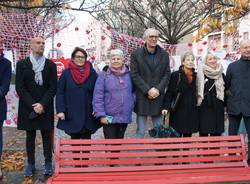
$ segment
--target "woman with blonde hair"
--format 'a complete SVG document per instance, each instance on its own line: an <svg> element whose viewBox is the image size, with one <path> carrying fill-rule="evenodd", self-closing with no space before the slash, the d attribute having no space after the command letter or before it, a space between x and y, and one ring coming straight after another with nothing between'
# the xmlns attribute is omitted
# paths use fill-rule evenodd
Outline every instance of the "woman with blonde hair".
<svg viewBox="0 0 250 184"><path fill-rule="evenodd" d="M182 64L179 69L179 70L172 73L170 78L170 82L168 88L165 98L164 106L164 110L162 112L163 115L170 111L169 123L172 127L180 133L182 137L191 137L193 132L194 133L198 131L198 113L196 93L196 73L194 69L195 67L194 62L195 58L192 52L186 52L182 58Z"/></svg>
<svg viewBox="0 0 250 184"><path fill-rule="evenodd" d="M222 65L218 62L218 58L210 52L204 57L204 63L201 68L198 72L197 77L197 105L200 106L199 115L199 123L200 121L199 130L200 136L206 136L210 135L213 136L217 136L221 135L224 131L224 116L225 94L225 76L223 73L223 69Z"/></svg>

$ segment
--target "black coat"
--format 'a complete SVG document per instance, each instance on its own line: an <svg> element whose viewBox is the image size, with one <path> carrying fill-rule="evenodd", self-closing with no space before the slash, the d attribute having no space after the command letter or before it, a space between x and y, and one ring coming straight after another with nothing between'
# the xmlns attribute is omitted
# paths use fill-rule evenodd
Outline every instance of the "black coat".
<svg viewBox="0 0 250 184"><path fill-rule="evenodd" d="M5 97L7 94L8 93L11 79L11 62L5 58L0 56L0 123L7 118L6 117L7 109L7 105Z"/></svg>
<svg viewBox="0 0 250 184"><path fill-rule="evenodd" d="M93 133L99 128L101 127L100 121L92 116L93 110L92 104L93 94L94 88L97 77L95 70L91 67L90 75L87 80L83 84L79 85L76 84L71 74L69 69L64 70L59 80L56 98L56 107L57 113L64 112L66 116L65 120L58 120L57 128L64 130L67 134L80 132L84 129L90 130Z"/></svg>
<svg viewBox="0 0 250 184"><path fill-rule="evenodd" d="M238 115L241 113L245 116L250 117L250 60L245 60L241 58L237 61L230 64L229 65L227 69L226 77L227 81L227 90L228 88L227 95L228 93L227 100L227 106L228 114L234 115Z"/></svg>
<svg viewBox="0 0 250 184"><path fill-rule="evenodd" d="M56 93L57 83L57 72L56 65L47 58L45 64L43 72L42 70L43 81L43 85L39 86L34 79L35 74L32 68L32 64L29 58L24 60L17 63L16 72L16 91L19 96L18 119L17 124L17 128L21 130L51 130L54 126L54 116L53 99ZM33 109L31 105L36 103L40 103L43 105L45 113L32 120L28 118Z"/></svg>
<svg viewBox="0 0 250 184"><path fill-rule="evenodd" d="M207 82L205 83L204 90L204 98L200 106L199 111L199 120L200 124L199 128L199 132L204 134L217 133L223 133L224 131L224 112L225 100L223 101L219 100L216 96L216 90L215 86L211 87L214 83L214 79L210 79L205 76L205 79L207 79ZM226 83L225 76L223 73L223 78Z"/></svg>
<svg viewBox="0 0 250 184"><path fill-rule="evenodd" d="M146 47L136 49L131 56L131 74L135 89L136 93L136 97L135 112L139 115L147 115L151 116L160 115L162 109L165 92L169 82L170 75L169 56L161 47L157 46L155 58L154 62L150 61L148 53ZM153 87L158 89L161 95L154 100L148 99L148 90Z"/></svg>
<svg viewBox="0 0 250 184"><path fill-rule="evenodd" d="M170 82L168 90L166 94L165 101L165 105L164 109L170 110L171 101L173 100L178 92L181 92L181 96L176 109L174 112L170 111L170 116L169 121L170 126L171 126L180 133L194 133L198 131L199 124L198 119L198 111L196 94L196 72L193 72L193 79L191 83L189 83L185 74L180 67L179 71L176 71L171 74ZM180 81L178 87L177 86L177 85L179 77L180 75Z"/></svg>

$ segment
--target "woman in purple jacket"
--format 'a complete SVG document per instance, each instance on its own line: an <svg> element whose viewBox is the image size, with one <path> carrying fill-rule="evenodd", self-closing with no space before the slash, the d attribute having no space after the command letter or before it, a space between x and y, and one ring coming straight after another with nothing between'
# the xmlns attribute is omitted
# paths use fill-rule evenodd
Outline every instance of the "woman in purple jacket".
<svg viewBox="0 0 250 184"><path fill-rule="evenodd" d="M119 49L115 49L110 51L110 57L111 59L109 67L107 71L102 73L99 75L95 85L93 101L93 110L97 118L100 118L100 120L103 125L104 137L107 139L112 139L123 138L128 124L132 121L132 113L134 105L134 97L132 93L132 83L129 71L123 61L123 52Z"/></svg>

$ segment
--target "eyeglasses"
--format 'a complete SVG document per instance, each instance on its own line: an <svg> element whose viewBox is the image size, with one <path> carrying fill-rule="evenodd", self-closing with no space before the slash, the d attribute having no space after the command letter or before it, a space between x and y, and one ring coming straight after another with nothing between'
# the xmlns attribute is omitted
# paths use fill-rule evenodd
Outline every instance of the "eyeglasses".
<svg viewBox="0 0 250 184"><path fill-rule="evenodd" d="M86 59L85 58L85 56L79 56L77 54L74 58L82 60Z"/></svg>
<svg viewBox="0 0 250 184"><path fill-rule="evenodd" d="M155 38L156 39L160 38L158 37L160 36L152 35L147 36L151 39Z"/></svg>
<svg viewBox="0 0 250 184"><path fill-rule="evenodd" d="M39 41L38 41L35 43L40 45L41 44L45 45L45 42Z"/></svg>

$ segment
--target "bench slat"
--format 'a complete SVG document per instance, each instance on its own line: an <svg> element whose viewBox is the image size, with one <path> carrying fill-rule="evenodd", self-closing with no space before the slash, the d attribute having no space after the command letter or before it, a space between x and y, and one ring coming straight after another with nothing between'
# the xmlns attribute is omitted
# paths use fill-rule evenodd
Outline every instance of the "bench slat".
<svg viewBox="0 0 250 184"><path fill-rule="evenodd" d="M161 181L161 180L169 182L170 180L173 184L174 181L178 181L183 182L184 179L185 183L190 183L190 181L195 181L195 178L199 179L200 182L207 182L206 179L210 181L214 181L214 179L224 181L229 181L233 178L231 173L232 172L236 174L238 176L238 180L236 181L246 181L246 178L249 178L250 176L249 170L245 169L234 170L230 170L231 172L224 172L226 171L221 169L219 170L214 170L210 169L210 170L207 169L202 171L202 170L194 172L193 173L189 172L184 173L180 172L170 174L167 172L161 172L160 179L158 173L153 171L147 172L135 173L131 175L126 174L117 172L117 175L109 175L103 176L96 174L98 175L93 175L92 177L87 174L85 176L81 175L72 174L72 179L63 174L59 177L54 178L55 181L75 181L87 181L91 183L93 182L91 181L105 181L109 180L110 184L116 181L124 182L141 181L139 182L146 181L154 181L157 183L159 183L155 181ZM143 178L144 180L141 179ZM178 178L177 180L175 179ZM222 179L225 178L227 179Z"/></svg>
<svg viewBox="0 0 250 184"><path fill-rule="evenodd" d="M241 153L241 148L234 148L232 149L206 150L200 150L202 149L196 150L192 150L172 151L158 151L138 152L107 152L99 153L101 152L95 153L96 152L88 153L59 153L61 154L57 155L57 159L62 158L115 158L120 157L118 158L138 157L142 158L145 157L150 157L169 156L181 156L185 155L189 156L198 155L205 155L218 154L222 154Z"/></svg>
<svg viewBox="0 0 250 184"><path fill-rule="evenodd" d="M145 150L164 149L180 149L180 146L182 149L189 148L189 149L196 148L214 148L237 147L241 147L241 143L239 142L226 142L210 143L208 142L207 144L201 143L194 143L176 144L148 144L144 145L138 144L131 145L133 144L127 145L128 144L122 145L115 145L117 146L110 145L106 145L94 146L96 145L88 146L77 146L65 145L60 148L60 151L87 151L85 150L92 151L109 151L136 150Z"/></svg>
<svg viewBox="0 0 250 184"><path fill-rule="evenodd" d="M85 165L90 165L88 166L95 165L111 165L116 164L120 165L125 164L125 165L132 164L155 164L160 163L164 164L169 163L167 164L176 163L203 162L207 162L211 161L218 162L237 161L242 161L242 156L236 155L234 156L221 156L201 157L186 157L168 158L152 158L148 159L148 158L132 159L116 159L106 160L108 159L102 160L64 160L58 161L61 163L59 163L61 167L66 166Z"/></svg>
<svg viewBox="0 0 250 184"><path fill-rule="evenodd" d="M203 141L205 142L208 141L213 141L217 142L222 141L239 141L241 140L239 136L212 136L210 137L192 137L192 139L188 138L190 137L180 138L162 138L148 139L150 138L144 139L136 139L132 138L124 139L96 139L95 141L91 140L82 140L84 139L78 140L64 139L60 139L59 142L60 145L65 144L110 144L136 144L159 143L179 143Z"/></svg>
<svg viewBox="0 0 250 184"><path fill-rule="evenodd" d="M237 167L244 167L244 164L240 162L232 162L228 163L210 163L192 164L193 165L188 164L179 166L180 165L164 165L160 166L156 165L152 166L129 166L123 167L125 166L113 167L97 167L77 168L60 168L60 172L62 173L67 172L65 173L84 172L88 173L95 172L112 172L131 171L145 171L164 170L170 170L175 169L173 170L184 169L191 169L210 168L218 168Z"/></svg>

